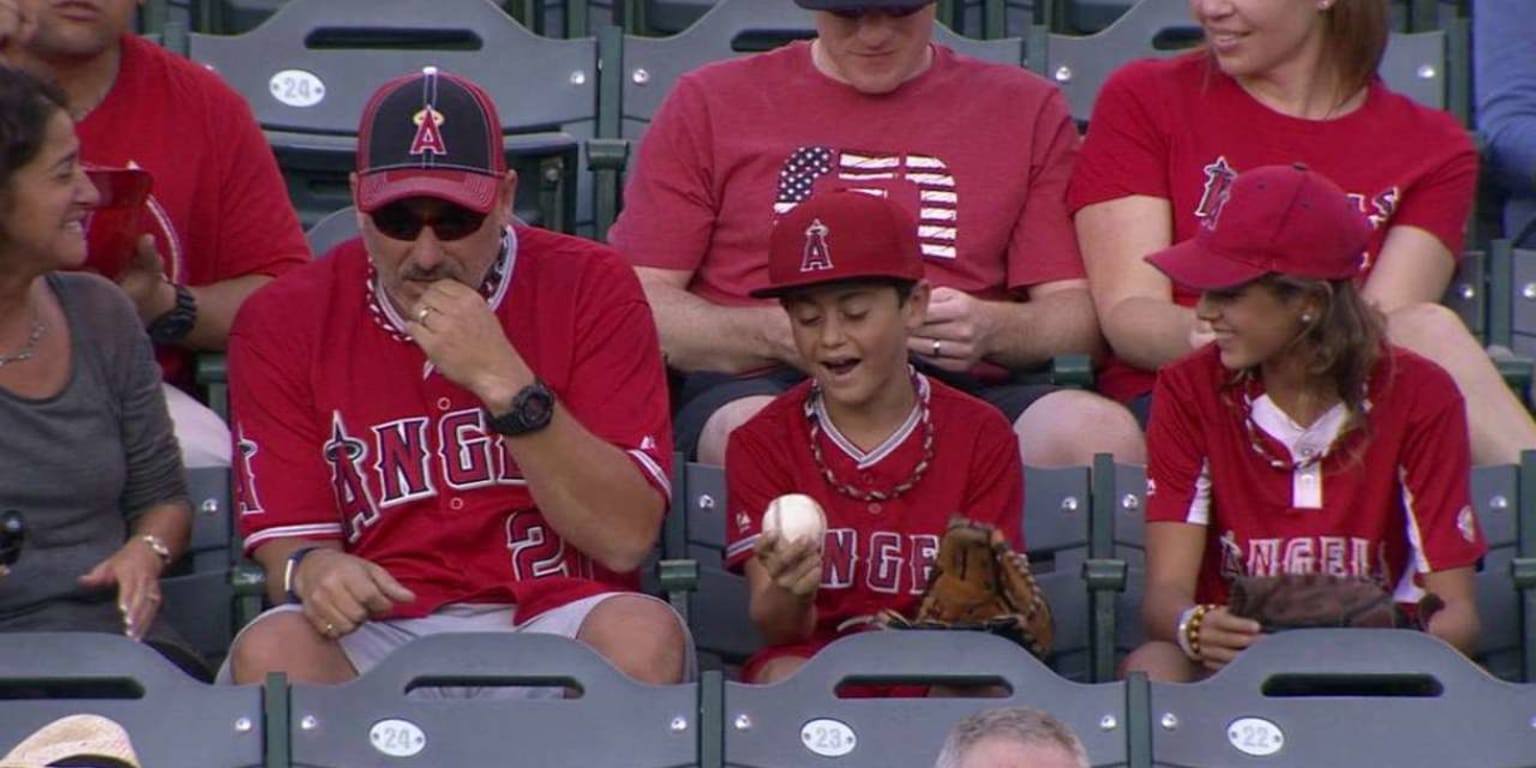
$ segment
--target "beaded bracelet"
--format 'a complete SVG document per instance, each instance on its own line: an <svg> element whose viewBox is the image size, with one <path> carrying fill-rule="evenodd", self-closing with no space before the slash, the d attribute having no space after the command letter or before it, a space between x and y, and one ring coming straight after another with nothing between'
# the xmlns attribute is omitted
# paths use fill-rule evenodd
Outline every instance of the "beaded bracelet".
<svg viewBox="0 0 1536 768"><path fill-rule="evenodd" d="M1209 611L1219 607L1215 604L1205 603L1196 606L1191 610L1184 635L1188 645L1186 653L1192 660L1199 661L1203 660L1203 656L1199 636L1199 631L1206 615Z"/></svg>

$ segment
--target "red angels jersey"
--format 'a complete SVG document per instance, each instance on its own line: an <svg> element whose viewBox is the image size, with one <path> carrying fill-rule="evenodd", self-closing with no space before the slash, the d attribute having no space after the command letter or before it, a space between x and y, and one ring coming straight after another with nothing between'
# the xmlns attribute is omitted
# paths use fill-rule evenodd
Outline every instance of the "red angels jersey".
<svg viewBox="0 0 1536 768"><path fill-rule="evenodd" d="M1477 180L1477 153L1467 133L1450 114L1421 105L1374 80L1364 102L1356 111L1332 120L1304 120L1277 113L1252 97L1233 79L1211 66L1207 52L1197 52L1162 60L1133 62L1116 72L1101 90L1071 184L1068 202L1073 213L1088 205L1135 195L1166 199L1172 207L1172 243L1192 238L1239 173L1259 166L1302 162L1334 181L1347 192L1377 229L1361 259L1368 275L1391 227L1412 226L1434 235L1453 255L1459 258ZM1101 391L1123 402L1152 390L1152 375L1110 358L1098 378ZM1192 307L1199 294L1174 285L1173 300Z"/></svg>
<svg viewBox="0 0 1536 768"><path fill-rule="evenodd" d="M761 531L762 514L771 500L785 493L804 493L816 499L828 517L822 578L816 601L818 620L816 638L833 638L844 621L890 608L911 615L927 583L940 539L953 515L964 515L999 527L1022 552L1023 472L1015 435L1007 421L990 405L922 375L916 375L920 398L928 403L933 459L917 485L896 499L865 502L840 493L813 459L808 409L817 415L822 430L817 438L823 458L837 480L862 491L889 490L909 479L923 456L926 430L919 407L885 442L866 453L840 434L817 400L810 402L810 380L784 393L731 435L727 452L727 567L739 573L752 555Z"/></svg>
<svg viewBox="0 0 1536 768"><path fill-rule="evenodd" d="M564 542L535 505L523 475L477 397L437 373L424 354L404 333L405 323L380 291L360 238L257 292L241 311L231 338L230 365L240 529L248 552L284 537L340 540L347 551L379 564L418 596L415 602L397 607L394 616L420 617L449 602L516 603L520 621L574 599L637 585L635 575L610 573ZM651 314L632 270L607 247L547 231L517 226L508 236L482 291L520 355L585 429L623 450L660 494L668 497L672 450L665 375Z"/></svg>
<svg viewBox="0 0 1536 768"><path fill-rule="evenodd" d="M1233 374L1221 365L1218 351L1213 344L1168 366L1159 373L1148 435L1148 522L1185 522L1207 527L1207 540L1195 600L1225 604L1230 580L1237 576L1318 573L1375 579L1401 602L1414 603L1422 596L1419 574L1475 565L1487 547L1469 500L1470 458L1463 400L1448 374L1433 363L1401 348L1389 347L1373 372L1367 391L1367 424L1336 440L1344 421L1344 405L1337 406L1308 428L1299 427L1264 395L1256 376L1248 385L1230 386Z"/></svg>

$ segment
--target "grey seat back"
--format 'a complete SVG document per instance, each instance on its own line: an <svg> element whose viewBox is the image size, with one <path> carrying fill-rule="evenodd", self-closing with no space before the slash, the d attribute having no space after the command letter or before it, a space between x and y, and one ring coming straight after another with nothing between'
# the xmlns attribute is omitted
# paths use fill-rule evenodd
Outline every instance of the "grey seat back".
<svg viewBox="0 0 1536 768"><path fill-rule="evenodd" d="M1473 335L1478 338L1485 338L1488 329L1489 295L1489 283L1487 279L1487 253L1480 251L1466 251L1457 262L1457 269L1440 302L1454 311L1462 320Z"/></svg>
<svg viewBox="0 0 1536 768"><path fill-rule="evenodd" d="M699 586L689 597L688 617L702 664L713 667L742 662L759 648L761 641L748 615L749 595L746 579L725 570L726 526L729 515L727 506L725 473L723 467L689 462L684 469L686 494L687 556L699 564Z"/></svg>
<svg viewBox="0 0 1536 768"><path fill-rule="evenodd" d="M197 467L188 470L188 491L193 513L193 523L189 547L175 573L162 578L163 603L159 619L169 623L207 661L216 665L226 654L236 629L236 597L231 581L231 568L238 556L238 542L233 532L231 472L230 467Z"/></svg>
<svg viewBox="0 0 1536 768"><path fill-rule="evenodd" d="M325 257L337 246L358 236L357 209L350 205L325 216L306 231L306 239L315 258Z"/></svg>
<svg viewBox="0 0 1536 768"><path fill-rule="evenodd" d="M833 764L823 753L851 747L835 764L851 768L931 765L951 727L960 719L986 708L1024 705L1047 711L1071 727L1083 741L1093 766L1127 766L1126 692L1124 683L1087 685L1066 681L1012 642L984 633L952 631L888 631L855 634L827 646L788 680L769 686L725 684L725 765L734 768L781 768ZM838 698L837 689L841 684L954 684L1001 683L1011 691L1005 698Z"/></svg>
<svg viewBox="0 0 1536 768"><path fill-rule="evenodd" d="M696 719L698 688L695 684L659 687L639 683L617 671L589 647L568 638L545 634L466 633L429 636L406 644L355 681L339 685L293 685L290 690L293 765L297 768L357 768L361 766L541 766L612 765L621 753L624 765L639 768L677 768L696 764L699 734ZM580 698L554 701L484 698L426 699L407 695L414 687L565 686L580 689Z"/></svg>
<svg viewBox="0 0 1536 768"><path fill-rule="evenodd" d="M1089 475L1086 467L1045 469L1027 466L1025 473L1025 503L1023 513L1024 540L1034 575L1052 610L1055 628L1055 647L1050 662L1056 671L1070 679L1087 681L1090 675L1089 650L1089 605L1081 574L1088 551L1090 500Z"/></svg>
<svg viewBox="0 0 1536 768"><path fill-rule="evenodd" d="M0 753L4 753L34 731L61 717L88 712L110 718L126 729L142 765L160 768L244 768L263 765L262 690L254 686L211 686L193 680L146 645L106 633L0 633Z"/></svg>
<svg viewBox="0 0 1536 768"><path fill-rule="evenodd" d="M1116 598L1116 624L1114 630L1114 646L1117 663L1126 654L1145 642L1146 635L1141 613L1146 581L1145 546L1145 515L1146 467L1139 465L1114 464L1112 472L1112 495L1102 504L1096 504L1096 510L1108 510L1111 514L1111 536L1113 557L1126 562L1126 587Z"/></svg>
<svg viewBox="0 0 1536 768"><path fill-rule="evenodd" d="M1446 109L1448 102L1447 79L1447 39L1445 31L1436 31L1411 33L1395 33L1390 36L1378 73L1387 87L1424 105L1436 109Z"/></svg>
<svg viewBox="0 0 1536 768"><path fill-rule="evenodd" d="M1295 631L1266 636L1218 674L1201 683L1151 685L1154 765L1189 767L1250 765L1283 766L1529 766L1536 751L1536 686L1510 684L1488 676L1445 643L1426 634L1403 630L1332 629Z"/></svg>
<svg viewBox="0 0 1536 768"><path fill-rule="evenodd" d="M289 179L290 192L305 227L351 202L345 176L354 166L357 126L367 100L382 83L430 65L467 77L484 88L498 108L511 167L520 171L519 214L542 226L570 230L577 200L575 182L582 140L594 134L596 114L596 39L560 40L538 36L512 19L489 0L435 0L431 2L375 2L371 0L290 0L260 27L238 36L191 35L189 55L218 72L249 101Z"/></svg>
<svg viewBox="0 0 1536 768"><path fill-rule="evenodd" d="M1476 658L1490 673L1507 680L1518 681L1523 678L1523 641L1521 599L1511 575L1511 564L1518 554L1520 493L1519 467L1515 465L1474 467L1470 482L1473 506L1489 547L1477 574L1477 606L1481 625Z"/></svg>

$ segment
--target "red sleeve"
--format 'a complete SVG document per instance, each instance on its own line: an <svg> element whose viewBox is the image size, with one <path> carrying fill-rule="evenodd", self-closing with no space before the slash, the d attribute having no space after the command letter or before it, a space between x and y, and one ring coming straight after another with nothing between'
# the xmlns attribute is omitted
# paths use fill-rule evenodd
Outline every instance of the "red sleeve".
<svg viewBox="0 0 1536 768"><path fill-rule="evenodd" d="M727 534L726 567L733 572L741 573L745 562L754 550L761 531L762 514L771 500L783 494L802 491L795 488L790 468L783 460L783 447L761 438L757 431L745 426L734 431L728 440L726 464Z"/></svg>
<svg viewBox="0 0 1536 768"><path fill-rule="evenodd" d="M567 409L594 435L623 450L669 503L671 498L672 440L667 382L654 320L635 273L604 248L597 267L584 278L574 343L577 354L565 392L559 393Z"/></svg>
<svg viewBox="0 0 1536 768"><path fill-rule="evenodd" d="M1196 402L1199 397L1193 390L1198 383L1189 381L1192 366L1182 365L1175 368L1165 368L1156 379L1147 434L1148 474L1146 521L1151 522L1179 522L1208 525L1210 513L1210 485L1207 441Z"/></svg>
<svg viewBox="0 0 1536 768"><path fill-rule="evenodd" d="M636 160L625 190L623 211L609 232L609 241L634 266L690 271L696 270L706 255L716 221L717 203L713 182L711 124L702 88L686 75L663 103L638 148Z"/></svg>
<svg viewBox="0 0 1536 768"><path fill-rule="evenodd" d="M1064 96L1058 89L1051 88L1032 129L1034 154L1030 162L1031 174L1028 195L1021 215L1015 224L1010 241L1008 257L1008 287L1014 290L1045 282L1084 278L1085 272L1072 222L1066 206L1066 199L1080 140Z"/></svg>
<svg viewBox="0 0 1536 768"><path fill-rule="evenodd" d="M1448 375L1427 361L1423 367L1434 369L1430 375L1413 374L1421 383L1404 382L1397 386L1416 386L1418 392L1403 446L1400 474L1406 487L1407 521L1410 540L1418 555L1413 566L1419 572L1441 571L1475 564L1487 551L1487 543L1471 507L1469 486L1471 461L1464 400Z"/></svg>
<svg viewBox="0 0 1536 768"><path fill-rule="evenodd" d="M974 444L966 486L963 514L973 519L987 522L1003 531L1012 545L1020 552L1026 551L1023 536L1024 487L1023 468L1016 436L1006 420L998 418L986 418Z"/></svg>
<svg viewBox="0 0 1536 768"><path fill-rule="evenodd" d="M1161 95L1164 90L1149 62L1132 62L1111 75L1099 92L1068 194L1068 209L1073 213L1088 205L1134 195L1172 199L1168 183L1169 142Z"/></svg>
<svg viewBox="0 0 1536 768"><path fill-rule="evenodd" d="M236 318L228 347L231 409L235 416L233 433L239 528L248 553L275 538L341 539L343 531L334 494L331 474L322 452L327 437L307 386L309 353L301 335L281 332L294 324L284 321L296 309L290 293L271 290L282 287L279 283L259 291L246 302Z"/></svg>
<svg viewBox="0 0 1536 768"><path fill-rule="evenodd" d="M310 252L274 156L247 102L221 81L217 81L213 100L216 111L217 141L221 148L216 155L221 161L217 190L218 240L213 254L198 254L199 258L207 257L215 265L211 281L220 281L253 274L279 275L310 262Z"/></svg>
<svg viewBox="0 0 1536 768"><path fill-rule="evenodd" d="M1456 126L1454 135L1436 137L1436 143L1449 142L1454 148L1444 162L1403 191L1390 226L1414 226L1428 231L1440 240L1455 259L1459 259L1464 246L1468 220L1476 193L1478 162L1476 149L1464 131Z"/></svg>

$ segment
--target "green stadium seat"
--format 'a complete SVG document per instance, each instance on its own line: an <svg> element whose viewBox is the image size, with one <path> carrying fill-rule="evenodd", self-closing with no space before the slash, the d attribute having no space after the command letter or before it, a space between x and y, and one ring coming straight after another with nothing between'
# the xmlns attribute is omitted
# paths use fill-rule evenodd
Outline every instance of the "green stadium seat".
<svg viewBox="0 0 1536 768"><path fill-rule="evenodd" d="M161 616L209 663L215 666L226 656L236 631L259 612L261 583L249 584L253 564L242 562L239 535L234 528L234 503L231 484L231 470L227 467L201 467L188 470L189 498L193 513L193 528L187 553L162 579L163 605Z"/></svg>
<svg viewBox="0 0 1536 768"><path fill-rule="evenodd" d="M1536 686L1510 684L1490 677L1446 644L1428 635L1404 630L1316 629L1268 635L1221 672L1203 682L1181 685L1151 684L1153 765L1185 768L1247 765L1286 766L1509 766L1529 764L1536 751Z"/></svg>
<svg viewBox="0 0 1536 768"><path fill-rule="evenodd" d="M1083 575L1089 553L1089 513L1091 505L1088 467L1052 468L1025 467L1025 504L1022 512L1025 544L1035 578L1052 610L1054 625L1054 651L1049 661L1052 668L1068 679L1087 682L1092 679L1092 663L1090 651L1091 617L1088 593L1084 588Z"/></svg>
<svg viewBox="0 0 1536 768"><path fill-rule="evenodd" d="M545 634L466 633L424 637L399 649L355 681L338 685L293 685L289 690L292 765L298 768L360 768L364 766L581 766L622 765L634 768L679 768L696 765L701 726L697 721L699 689L695 684L660 687L639 683L621 673L588 647L565 637ZM518 686L564 686L579 690L581 697L560 701L482 698L432 699L408 695L414 688L444 686L483 688Z"/></svg>
<svg viewBox="0 0 1536 768"><path fill-rule="evenodd" d="M1475 467L1471 477L1471 494L1475 511L1489 545L1489 552L1480 565L1477 576L1477 601L1481 623L1477 659L1493 675L1511 681L1522 681L1524 677L1524 638L1519 592L1515 587L1512 565L1519 559L1520 499L1520 475L1518 465Z"/></svg>
<svg viewBox="0 0 1536 768"><path fill-rule="evenodd" d="M90 713L109 718L126 728L142 765L169 768L251 768L264 765L263 689L253 686L212 686L193 680L144 644L106 633L0 633L0 754L42 726L67 715Z"/></svg>
<svg viewBox="0 0 1536 768"><path fill-rule="evenodd" d="M582 140L592 135L596 110L596 45L594 39L558 40L538 36L485 0L439 0L431 4L356 0L290 0L262 26L240 36L191 35L189 56L217 71L249 100L288 178L290 195L305 227L351 202L346 176L355 165L356 128L367 98L386 80L432 65L474 79L492 96L501 114L509 163L521 176L516 204L520 216L539 227L572 232L580 216L576 186Z"/></svg>
<svg viewBox="0 0 1536 768"><path fill-rule="evenodd" d="M950 729L960 719L987 708L1024 705L1047 711L1071 727L1082 740L1092 766L1130 766L1126 683L1082 684L1064 680L1014 643L984 632L920 631L863 632L840 640L826 648L789 679L773 685L724 684L724 765L730 768L785 768L834 764L851 768L931 765ZM895 684L1004 685L1009 692L1003 698L840 698L836 691L841 684Z"/></svg>

